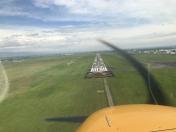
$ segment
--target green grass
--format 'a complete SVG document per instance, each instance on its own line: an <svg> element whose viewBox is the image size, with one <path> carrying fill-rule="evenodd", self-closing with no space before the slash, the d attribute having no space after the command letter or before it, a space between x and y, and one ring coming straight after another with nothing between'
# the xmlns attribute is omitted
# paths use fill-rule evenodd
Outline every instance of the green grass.
<svg viewBox="0 0 176 132"><path fill-rule="evenodd" d="M168 105L176 106L176 67L165 67L161 68L155 68L151 69L151 71L160 84L164 93L168 103ZM142 55L138 56L138 58L139 60L144 62L145 63L149 63L157 61L162 62L176 62L176 56L174 55Z"/></svg>
<svg viewBox="0 0 176 132"><path fill-rule="evenodd" d="M111 78L108 78L109 86L110 86L113 97L115 104L119 105L120 104L128 104L147 103L149 94L148 96L147 88L144 83L144 82L141 77L135 69L125 60L121 57L117 55L111 54L105 54L107 55L103 55L104 60L106 64L107 64L111 67L113 67L113 72L115 77Z"/></svg>
<svg viewBox="0 0 176 132"><path fill-rule="evenodd" d="M107 106L107 101L104 93L97 93L97 90L104 90L103 79L84 79L85 74L90 67L96 54L79 54L81 55L65 56L39 57L38 58L26 59L20 63L8 62L4 62L4 65L7 71L10 82L10 90L8 96L5 101L0 104L0 132L56 132L60 131L65 132L73 132L79 127L80 123L71 123L49 122L46 121L47 118L57 117L89 115L97 110ZM134 68L120 56L112 54L103 53L102 56L107 66L113 67L115 77L107 79L112 92L113 97L115 104L119 105L121 104L144 103L148 103L148 95L147 88L144 84L144 82ZM176 67L166 68L151 69L153 74L162 86L162 89L165 93L170 105L176 106L176 89ZM136 58L145 63L149 63L155 61L176 61L176 56L141 55L137 55ZM71 61L75 62L72 65L67 63Z"/></svg>
<svg viewBox="0 0 176 132"><path fill-rule="evenodd" d="M128 62L118 55L110 54L104 54L103 56L105 63L112 67L113 67L114 71L113 70L115 77L113 78L109 78L109 84L111 88L114 100L116 104L121 104L148 103L149 101L149 93L147 92L147 88L144 83L144 82L138 73ZM168 105L176 106L176 93L175 95L176 89L176 67L172 67L154 68L151 67L150 71L155 77L161 86L163 93L164 93L168 103ZM142 54L140 55L135 55L134 57L144 64L147 68L147 63L158 62L176 62L176 56L170 55L158 55Z"/></svg>
<svg viewBox="0 0 176 132"><path fill-rule="evenodd" d="M75 131L79 124L52 122L46 122L46 118L69 116L88 115L97 110L101 108L106 107L107 103L104 94L97 94L97 89L103 89L103 84L101 79L90 79L88 80L84 79L85 73L94 59L94 55L86 56L86 55L79 58L77 56L69 57L61 57L41 58L26 60L20 63L9 63L5 64L10 81L11 84L9 96L4 102L0 104L0 131L13 132L51 132L49 131L56 132L60 130L67 132ZM76 63L69 65L66 64L72 60Z"/></svg>

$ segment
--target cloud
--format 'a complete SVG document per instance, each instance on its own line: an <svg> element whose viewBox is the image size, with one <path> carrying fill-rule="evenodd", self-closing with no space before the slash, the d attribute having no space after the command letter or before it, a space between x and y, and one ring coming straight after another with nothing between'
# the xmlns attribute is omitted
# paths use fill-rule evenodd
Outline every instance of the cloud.
<svg viewBox="0 0 176 132"><path fill-rule="evenodd" d="M100 28L81 28L77 29L73 28L67 29L43 29L45 28L22 30L16 30L8 29L0 30L0 49L6 49L18 51L23 49L23 51L55 51L60 52L73 51L71 52L78 51L83 51L102 50L107 49L101 45L96 39L101 38L109 41L114 43L118 46L122 48L148 47L165 46L176 45L174 42L176 41L176 34L175 30L176 28L176 24L171 24L169 25L145 25L138 27L115 28L115 27L111 28L107 28L107 27L99 29Z"/></svg>
<svg viewBox="0 0 176 132"><path fill-rule="evenodd" d="M35 50L35 48L39 48L52 47L65 40L64 36L59 33L45 33L40 31L34 32L36 31L26 31L20 30L22 31L16 31L8 29L6 30L0 30L0 35L3 35L0 38L0 48L12 48L16 47L17 49L20 48L24 48L22 49L27 50L29 48L33 48L31 49Z"/></svg>
<svg viewBox="0 0 176 132"><path fill-rule="evenodd" d="M3 0L1 1L0 2L0 16L21 16L28 15L28 13L27 12L23 12L25 11L19 6L17 6L14 4L15 0Z"/></svg>
<svg viewBox="0 0 176 132"><path fill-rule="evenodd" d="M129 26L138 26L146 24L168 24L176 22L176 0L154 0L156 1L150 0L30 0L26 1L16 0L2 0L0 3L0 12L1 24L6 25L24 25L49 27L54 26L52 27L73 26L78 27L82 26L86 27L92 27L114 26L124 27Z"/></svg>
<svg viewBox="0 0 176 132"><path fill-rule="evenodd" d="M176 31L175 33L176 25L176 0L110 0L29 0L25 1L19 0L0 0L0 17L1 21L0 38L0 48L19 51L19 49L28 50L54 50L63 51L68 49L73 50L90 50L103 49L103 47L99 48L101 45L95 40L98 38L102 38L118 44L121 48L143 47L148 46L169 45L173 45L176 39Z"/></svg>
<svg viewBox="0 0 176 132"><path fill-rule="evenodd" d="M150 20L154 22L155 21L159 22L160 21L175 21L176 14L176 10L175 5L176 7L176 1L174 0L154 0L156 1L150 0L124 0L126 1L118 0L69 0L71 1L65 0L34 0L34 4L39 7L49 8L53 6L58 6L58 7L62 6L66 8L71 14L83 15L96 16L107 17L111 18L112 17L117 20L119 18L114 18L114 16L119 17L121 14L121 16L125 16L131 18L144 18Z"/></svg>

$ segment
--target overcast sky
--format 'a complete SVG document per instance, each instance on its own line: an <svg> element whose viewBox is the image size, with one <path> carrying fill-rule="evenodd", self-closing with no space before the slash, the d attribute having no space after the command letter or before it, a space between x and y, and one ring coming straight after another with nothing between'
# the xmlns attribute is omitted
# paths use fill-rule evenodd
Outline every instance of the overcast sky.
<svg viewBox="0 0 176 132"><path fill-rule="evenodd" d="M122 48L150 47L163 46L176 45L176 0L0 0L0 51L37 51L62 52L96 50L106 49L95 39L101 38L114 43L118 46Z"/></svg>

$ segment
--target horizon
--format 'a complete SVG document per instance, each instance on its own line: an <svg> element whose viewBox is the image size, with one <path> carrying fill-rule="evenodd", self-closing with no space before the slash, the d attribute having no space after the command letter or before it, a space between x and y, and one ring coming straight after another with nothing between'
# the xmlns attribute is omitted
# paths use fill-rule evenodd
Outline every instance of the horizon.
<svg viewBox="0 0 176 132"><path fill-rule="evenodd" d="M51 56L55 55L59 56L66 55L74 55L78 54L91 53L98 53L111 52L115 52L111 49L107 50L108 49L104 50L103 50L85 51L63 52L55 52L51 51L49 52L43 51L45 52L31 51L21 52L15 51L11 52L13 51L6 51L0 52L0 60L7 59L19 59L17 58L22 59L24 57L34 57L47 56ZM140 51L147 50L154 50L169 49L176 49L176 46L161 46L157 47L153 47L139 48L134 48L122 49L127 51L136 50Z"/></svg>

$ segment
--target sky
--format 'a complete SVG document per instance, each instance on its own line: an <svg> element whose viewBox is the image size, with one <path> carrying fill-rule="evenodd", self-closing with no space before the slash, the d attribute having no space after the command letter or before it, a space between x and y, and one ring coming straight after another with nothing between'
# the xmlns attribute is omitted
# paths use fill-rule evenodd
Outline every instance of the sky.
<svg viewBox="0 0 176 132"><path fill-rule="evenodd" d="M176 0L0 0L0 52L59 52L57 53L65 52L90 51L103 50L107 49L96 40L98 39L103 39L113 43L122 48L135 48L152 47L176 45Z"/></svg>

